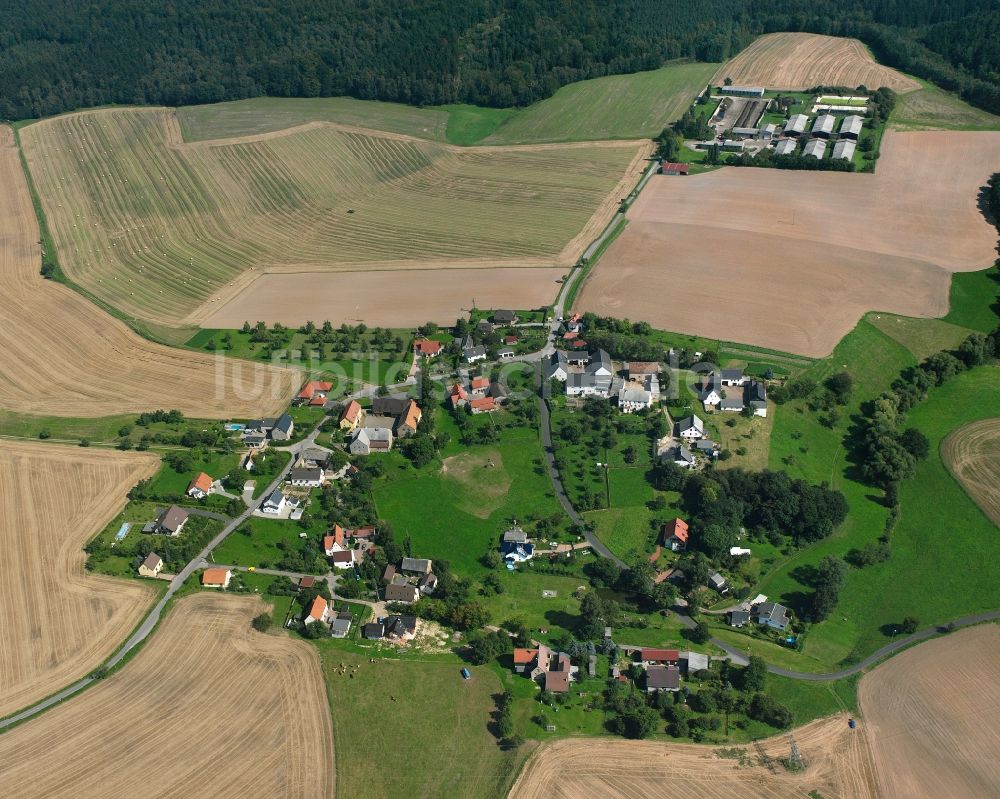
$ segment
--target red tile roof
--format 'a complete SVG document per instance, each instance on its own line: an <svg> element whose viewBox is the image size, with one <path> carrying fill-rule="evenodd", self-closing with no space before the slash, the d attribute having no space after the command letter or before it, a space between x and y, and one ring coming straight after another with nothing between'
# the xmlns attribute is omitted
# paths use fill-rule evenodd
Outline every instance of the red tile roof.
<svg viewBox="0 0 1000 799"><path fill-rule="evenodd" d="M489 378L478 376L471 379L471 387L474 389L484 389L488 387L490 383Z"/></svg>
<svg viewBox="0 0 1000 799"><path fill-rule="evenodd" d="M193 479L189 485L188 490L189 492L192 488L196 488L206 493L208 493L212 487L213 481L211 477L202 471Z"/></svg>
<svg viewBox="0 0 1000 799"><path fill-rule="evenodd" d="M507 345L511 345L519 343L519 338L515 335L509 335L504 338L504 343Z"/></svg>
<svg viewBox="0 0 1000 799"><path fill-rule="evenodd" d="M333 535L325 535L323 538L323 541L322 545L325 552L331 550L334 545L336 540Z"/></svg>
<svg viewBox="0 0 1000 799"><path fill-rule="evenodd" d="M352 399L345 407L342 412L340 419L342 421L347 421L353 424L357 419L362 409L359 403Z"/></svg>
<svg viewBox="0 0 1000 799"><path fill-rule="evenodd" d="M324 597L320 596L316 596L311 605L307 618L319 620L321 619L327 607L327 603Z"/></svg>
<svg viewBox="0 0 1000 799"><path fill-rule="evenodd" d="M484 397L482 398L473 399L470 403L470 405L474 411L495 411L496 405L494 398L490 397Z"/></svg>
<svg viewBox="0 0 1000 799"><path fill-rule="evenodd" d="M565 671L550 671L545 673L545 678L544 689L556 693L565 693L569 691L569 672Z"/></svg>
<svg viewBox="0 0 1000 799"><path fill-rule="evenodd" d="M689 536L689 527L686 521L679 518L675 518L663 526L662 534L664 543L668 542L672 537L676 537L680 542L687 543Z"/></svg>
<svg viewBox="0 0 1000 799"><path fill-rule="evenodd" d="M680 658L678 650L674 650L651 648L643 648L641 651L641 661L676 661Z"/></svg>
<svg viewBox="0 0 1000 799"><path fill-rule="evenodd" d="M671 171L675 171L685 175L689 173L689 165L684 163L668 162L661 162L661 168L663 172Z"/></svg>
<svg viewBox="0 0 1000 799"><path fill-rule="evenodd" d="M576 339L580 334L576 331L568 331L563 334L563 340L569 340Z"/></svg>
<svg viewBox="0 0 1000 799"><path fill-rule="evenodd" d="M575 349L583 349L588 346L586 341L581 339L577 339L573 341L571 346Z"/></svg>
<svg viewBox="0 0 1000 799"><path fill-rule="evenodd" d="M420 339L415 342L415 349L422 355L435 355L439 353L442 347L441 342L427 339Z"/></svg>
<svg viewBox="0 0 1000 799"><path fill-rule="evenodd" d="M326 397L322 395L315 395L309 402L309 406L323 406L326 402Z"/></svg>
<svg viewBox="0 0 1000 799"><path fill-rule="evenodd" d="M230 572L228 569L220 568L207 568L202 575L202 585L209 586L224 586Z"/></svg>
<svg viewBox="0 0 1000 799"><path fill-rule="evenodd" d="M537 649L515 648L513 653L514 663L517 664L527 664L533 661L537 657L538 651Z"/></svg>
<svg viewBox="0 0 1000 799"><path fill-rule="evenodd" d="M298 587L301 589L310 588L314 586L315 582L315 578L311 576L303 576L299 581Z"/></svg>
<svg viewBox="0 0 1000 799"><path fill-rule="evenodd" d="M335 541L339 545L343 546L345 542L345 530L338 524L334 524L330 530L330 535Z"/></svg>
<svg viewBox="0 0 1000 799"><path fill-rule="evenodd" d="M332 383L320 381L307 381L298 394L298 399L310 399L316 394L322 392L329 392L332 388Z"/></svg>

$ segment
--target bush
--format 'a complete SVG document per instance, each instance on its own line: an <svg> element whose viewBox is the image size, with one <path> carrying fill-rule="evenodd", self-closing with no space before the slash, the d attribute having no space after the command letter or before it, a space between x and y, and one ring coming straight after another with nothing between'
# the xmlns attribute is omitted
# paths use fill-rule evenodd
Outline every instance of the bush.
<svg viewBox="0 0 1000 799"><path fill-rule="evenodd" d="M38 436L39 439L44 440L51 438L51 432L48 428L44 428L39 431Z"/></svg>
<svg viewBox="0 0 1000 799"><path fill-rule="evenodd" d="M251 625L257 632L267 632L273 625L274 621L271 612L263 612L252 619Z"/></svg>
<svg viewBox="0 0 1000 799"><path fill-rule="evenodd" d="M791 711L768 695L763 693L756 693L751 700L747 715L751 718L762 722L779 729L785 729L791 726L794 719Z"/></svg>

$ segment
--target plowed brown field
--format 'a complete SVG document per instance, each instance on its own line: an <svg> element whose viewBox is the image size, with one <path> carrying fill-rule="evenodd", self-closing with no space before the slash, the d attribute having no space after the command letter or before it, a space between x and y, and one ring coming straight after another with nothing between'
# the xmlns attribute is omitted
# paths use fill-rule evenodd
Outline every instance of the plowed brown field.
<svg viewBox="0 0 1000 799"><path fill-rule="evenodd" d="M947 436L941 444L941 454L946 466L983 511L1000 528L1000 419L988 419L975 422L960 428Z"/></svg>
<svg viewBox="0 0 1000 799"><path fill-rule="evenodd" d="M126 797L241 799L245 797L321 799L334 796L333 742L328 707L317 654L308 645L282 637L252 632L249 620L262 608L259 600L247 597L201 594L179 601L147 645L126 668L76 698L0 736L0 796L80 799L120 799Z"/></svg>
<svg viewBox="0 0 1000 799"><path fill-rule="evenodd" d="M977 207L981 187L1000 164L1000 132L898 132L887 133L875 175L727 167L699 176L654 178L628 212L629 225L603 255L581 292L578 309L650 322L659 328L748 343L820 358L828 353L868 309L921 317L937 317L947 313L950 273L986 268L996 257L997 233Z"/></svg>
<svg viewBox="0 0 1000 799"><path fill-rule="evenodd" d="M772 89L806 89L821 85L837 85L853 88L863 84L871 89L885 86L901 92L921 88L917 82L895 70L877 63L859 40L806 33L783 32L763 35L724 65L716 74L714 81L720 83L729 76L735 84L762 86Z"/></svg>
<svg viewBox="0 0 1000 799"><path fill-rule="evenodd" d="M776 764L773 772L758 763L758 751L752 746L739 747L754 764L741 766L739 760L719 757L716 748L696 745L615 740L565 740L542 747L525 768L510 792L510 799L729 799L784 799L810 796L813 791L825 799L873 799L877 796L868 747L862 729L849 730L845 716L817 720L793 732L806 768L793 774ZM788 758L789 741L783 734L760 743L769 758Z"/></svg>
<svg viewBox="0 0 1000 799"><path fill-rule="evenodd" d="M40 276L39 230L10 127L0 125L0 275L3 279L0 306L0 408L29 413L89 417L174 407L192 416L219 418L249 416L276 411L285 406L300 378L295 371L223 361L218 364L207 355L173 349L148 342L65 286L45 280ZM237 383L237 374L247 376Z"/></svg>
<svg viewBox="0 0 1000 799"><path fill-rule="evenodd" d="M0 716L7 715L55 692L99 665L130 632L155 594L148 585L85 573L83 545L125 505L127 491L140 479L152 475L159 461L153 454L103 451L30 443L0 441L0 679Z"/></svg>
<svg viewBox="0 0 1000 799"><path fill-rule="evenodd" d="M1000 660L1000 628L992 624L968 629L923 644L898 655L863 678L859 688L859 698L881 790L884 796L917 799L1000 797L1000 682L997 664Z"/></svg>

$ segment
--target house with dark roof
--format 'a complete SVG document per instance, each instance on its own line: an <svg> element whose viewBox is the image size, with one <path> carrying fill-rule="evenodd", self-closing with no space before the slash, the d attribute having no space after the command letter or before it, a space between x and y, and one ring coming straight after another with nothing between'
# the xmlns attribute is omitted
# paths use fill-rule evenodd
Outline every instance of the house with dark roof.
<svg viewBox="0 0 1000 799"><path fill-rule="evenodd" d="M562 350L557 350L550 358L549 362L546 366L545 373L545 380L557 380L562 382L566 381L569 373L568 366L569 366L568 359L566 352Z"/></svg>
<svg viewBox="0 0 1000 799"><path fill-rule="evenodd" d="M432 567L432 561L428 559L414 558L405 556L402 560L401 570L406 573L424 575L431 573Z"/></svg>
<svg viewBox="0 0 1000 799"><path fill-rule="evenodd" d="M518 318L515 312L511 310L496 310L492 315L492 321L494 325L507 325L514 324Z"/></svg>
<svg viewBox="0 0 1000 799"><path fill-rule="evenodd" d="M682 444L668 450L663 454L663 459L672 461L674 464L683 468L693 468L696 464L696 459L690 450Z"/></svg>
<svg viewBox="0 0 1000 799"><path fill-rule="evenodd" d="M417 617L410 615L390 615L384 620L385 626L384 637L397 640L410 640L414 638L417 627Z"/></svg>
<svg viewBox="0 0 1000 799"><path fill-rule="evenodd" d="M362 629L362 637L368 640L378 640L384 637L385 629L384 623L376 621L365 624Z"/></svg>
<svg viewBox="0 0 1000 799"><path fill-rule="evenodd" d="M397 417L406 411L411 400L408 396L377 396L372 399L371 413L376 415L390 417Z"/></svg>
<svg viewBox="0 0 1000 799"><path fill-rule="evenodd" d="M743 370L739 368L730 368L728 369L722 369L720 373L721 385L728 387L743 386L745 381Z"/></svg>
<svg viewBox="0 0 1000 799"><path fill-rule="evenodd" d="M415 586L408 583L404 584L391 583L386 587L385 594L385 601L407 604L411 604L419 599L419 591Z"/></svg>
<svg viewBox="0 0 1000 799"><path fill-rule="evenodd" d="M704 436L704 423L698 416L692 415L681 420L678 424L678 433L681 438L691 441L699 439Z"/></svg>
<svg viewBox="0 0 1000 799"><path fill-rule="evenodd" d="M722 399L719 404L719 410L723 412L731 412L740 413L744 408L744 403L741 397L728 397Z"/></svg>
<svg viewBox="0 0 1000 799"><path fill-rule="evenodd" d="M462 345L462 359L465 363L470 364L486 359L486 347L482 345L475 345L471 335L468 335ZM492 332L492 325L490 329Z"/></svg>
<svg viewBox="0 0 1000 799"><path fill-rule="evenodd" d="M718 571L710 571L707 578L709 587L721 594L728 593L727 581Z"/></svg>
<svg viewBox="0 0 1000 799"><path fill-rule="evenodd" d="M353 616L348 612L338 613L332 621L330 627L330 631L331 637L341 639L347 637L351 628L353 621Z"/></svg>
<svg viewBox="0 0 1000 799"><path fill-rule="evenodd" d="M676 666L651 665L645 671L646 690L651 693L660 692L677 692L680 688L680 669Z"/></svg>
<svg viewBox="0 0 1000 799"><path fill-rule="evenodd" d="M746 403L752 410L755 416L763 417L767 417L767 393L765 384L761 381L749 380L745 387L745 395Z"/></svg>
<svg viewBox="0 0 1000 799"><path fill-rule="evenodd" d="M288 481L292 486L313 488L322 486L324 479L324 472L322 468L317 467L311 468L295 468L291 469L288 475Z"/></svg>
<svg viewBox="0 0 1000 799"><path fill-rule="evenodd" d="M138 575L146 577L156 577L162 569L163 565L162 558L151 551L138 567Z"/></svg>
<svg viewBox="0 0 1000 799"><path fill-rule="evenodd" d="M163 534L172 536L176 536L180 534L189 517L189 511L175 505L172 505L161 511L154 522L144 527L144 532L150 532L156 534Z"/></svg>
<svg viewBox="0 0 1000 799"><path fill-rule="evenodd" d="M294 422L291 417L286 413L276 420L274 426L271 430L271 438L274 440L288 440L292 437L294 430Z"/></svg>
<svg viewBox="0 0 1000 799"><path fill-rule="evenodd" d="M750 611L742 610L733 610L728 612L728 622L731 627L741 628L747 625L751 619L751 615Z"/></svg>
<svg viewBox="0 0 1000 799"><path fill-rule="evenodd" d="M366 427L356 430L349 446L350 453L357 455L367 455L373 452L386 452L392 449L393 437L392 430L384 427Z"/></svg>

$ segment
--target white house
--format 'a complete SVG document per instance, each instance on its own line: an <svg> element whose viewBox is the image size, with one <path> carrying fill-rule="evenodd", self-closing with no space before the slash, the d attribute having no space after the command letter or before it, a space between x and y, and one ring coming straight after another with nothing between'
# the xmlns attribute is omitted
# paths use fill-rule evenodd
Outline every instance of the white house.
<svg viewBox="0 0 1000 799"><path fill-rule="evenodd" d="M699 417L693 415L684 419L679 422L679 434L681 438L690 441L698 440L704 436L704 423Z"/></svg>
<svg viewBox="0 0 1000 799"><path fill-rule="evenodd" d="M276 515L282 513L285 509L288 503L287 497L277 488L265 501L261 507L261 512Z"/></svg>
<svg viewBox="0 0 1000 799"><path fill-rule="evenodd" d="M620 390L618 396L618 406L621 411L625 413L630 413L651 407L652 403L652 396L651 392L641 388L623 386Z"/></svg>
<svg viewBox="0 0 1000 799"><path fill-rule="evenodd" d="M330 615L330 608L325 598L321 596L316 596L311 604L310 608L303 620L306 625L317 622L326 622Z"/></svg>
<svg viewBox="0 0 1000 799"><path fill-rule="evenodd" d="M710 386L708 389L703 391L701 395L701 399L704 408L707 412L711 411L719 405L722 400L721 394L719 392L714 386Z"/></svg>
<svg viewBox="0 0 1000 799"><path fill-rule="evenodd" d="M568 361L566 353L561 350L557 350L552 356L546 370L546 379L552 380L553 379L565 382L568 376Z"/></svg>
<svg viewBox="0 0 1000 799"><path fill-rule="evenodd" d="M720 372L721 385L730 387L735 386L743 386L746 380L742 369L734 368L729 369L722 369Z"/></svg>
<svg viewBox="0 0 1000 799"><path fill-rule="evenodd" d="M330 563L334 568L343 570L352 568L354 564L354 550L344 550L342 551L335 551L330 555L328 559Z"/></svg>
<svg viewBox="0 0 1000 799"><path fill-rule="evenodd" d="M187 495L199 500L203 499L211 492L213 485L212 477L201 471L190 483L187 490Z"/></svg>
<svg viewBox="0 0 1000 799"><path fill-rule="evenodd" d="M288 480L293 486L302 487L314 488L322 486L324 478L324 472L322 468L318 467L312 468L295 468L290 471Z"/></svg>

